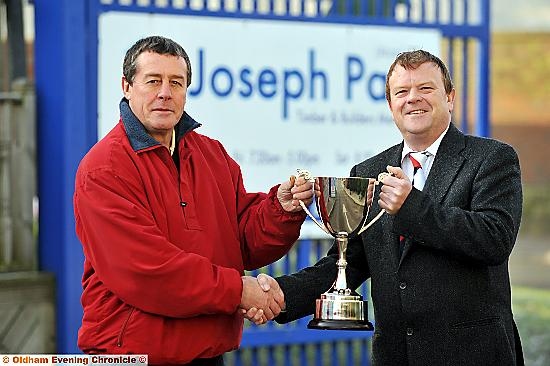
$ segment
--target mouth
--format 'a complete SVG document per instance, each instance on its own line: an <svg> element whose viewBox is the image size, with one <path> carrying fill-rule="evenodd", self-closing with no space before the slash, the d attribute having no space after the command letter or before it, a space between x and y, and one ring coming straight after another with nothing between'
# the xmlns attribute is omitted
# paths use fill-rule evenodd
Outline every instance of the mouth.
<svg viewBox="0 0 550 366"><path fill-rule="evenodd" d="M427 113L427 111L419 109L415 110L405 113L408 115L421 115L425 113Z"/></svg>
<svg viewBox="0 0 550 366"><path fill-rule="evenodd" d="M173 112L173 110L166 108L153 108L152 111L155 112L165 113L169 113Z"/></svg>

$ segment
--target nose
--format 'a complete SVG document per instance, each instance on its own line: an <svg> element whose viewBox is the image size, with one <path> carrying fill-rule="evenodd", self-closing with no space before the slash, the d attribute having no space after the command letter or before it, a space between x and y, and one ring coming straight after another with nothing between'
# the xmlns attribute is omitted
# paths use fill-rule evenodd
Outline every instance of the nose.
<svg viewBox="0 0 550 366"><path fill-rule="evenodd" d="M421 94L415 88L411 88L408 95L408 102L411 103L419 101L422 99Z"/></svg>
<svg viewBox="0 0 550 366"><path fill-rule="evenodd" d="M171 92L172 92L169 81L162 81L158 92L158 96L159 98L164 100L171 99L172 97Z"/></svg>

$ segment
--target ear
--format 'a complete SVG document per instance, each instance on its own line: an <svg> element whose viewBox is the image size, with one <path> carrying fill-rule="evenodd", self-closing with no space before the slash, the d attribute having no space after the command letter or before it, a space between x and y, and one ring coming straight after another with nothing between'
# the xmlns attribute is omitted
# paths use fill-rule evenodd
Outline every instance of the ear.
<svg viewBox="0 0 550 366"><path fill-rule="evenodd" d="M125 98L129 100L130 100L131 94L131 86L124 76L123 75L121 82L122 90Z"/></svg>
<svg viewBox="0 0 550 366"><path fill-rule="evenodd" d="M455 97L456 92L455 89L452 89L450 93L447 96L447 101L449 108L449 112L453 112L452 111L454 107L454 103Z"/></svg>
<svg viewBox="0 0 550 366"><path fill-rule="evenodd" d="M447 103L450 103L451 107L451 108L455 101L456 90L454 89L448 94L447 95Z"/></svg>

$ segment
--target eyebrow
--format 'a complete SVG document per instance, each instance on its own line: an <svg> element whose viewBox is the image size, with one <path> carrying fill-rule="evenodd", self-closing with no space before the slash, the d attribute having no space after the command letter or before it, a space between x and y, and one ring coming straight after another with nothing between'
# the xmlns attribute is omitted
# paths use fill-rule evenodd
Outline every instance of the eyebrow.
<svg viewBox="0 0 550 366"><path fill-rule="evenodd" d="M168 75L169 79L180 79L184 80L185 78L185 76L177 74L172 74L174 75ZM145 76L143 77L155 77L162 78L162 74L156 73L147 73L143 75Z"/></svg>
<svg viewBox="0 0 550 366"><path fill-rule="evenodd" d="M414 84L414 87L421 87L429 85L430 86L434 86L436 83L432 80L428 80L430 81L426 81L419 83ZM396 85L390 89L409 89L412 87L410 83L406 84Z"/></svg>
<svg viewBox="0 0 550 366"><path fill-rule="evenodd" d="M418 84L418 86L424 86L428 85L432 86L436 84L437 83L432 80L428 80L430 81L426 81Z"/></svg>

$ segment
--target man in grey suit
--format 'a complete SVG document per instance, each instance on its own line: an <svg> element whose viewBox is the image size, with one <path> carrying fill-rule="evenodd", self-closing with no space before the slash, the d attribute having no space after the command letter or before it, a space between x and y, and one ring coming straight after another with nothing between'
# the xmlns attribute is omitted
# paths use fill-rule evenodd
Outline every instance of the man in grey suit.
<svg viewBox="0 0 550 366"><path fill-rule="evenodd" d="M347 253L347 285L354 290L370 277L375 319L372 352L373 364L377 366L424 365L523 365L521 344L511 309L511 295L508 262L520 225L522 205L522 189L518 157L512 147L492 139L464 135L451 122L455 91L447 68L439 58L423 50L400 53L388 71L386 82L386 97L394 120L405 141L353 167L350 176L375 177L382 171L389 171L393 175L384 179L379 198L373 202L372 214L384 209L389 212L359 237L349 242ZM266 290L283 291L287 309L275 319L283 323L314 313L316 299L332 285L336 275L337 248L333 246L329 253L316 264L297 273L275 279L263 274L258 280ZM427 157L420 168L426 182L411 181L423 178L414 174L416 164L408 157L414 152L421 152ZM252 310L245 315L254 321L260 318Z"/></svg>

